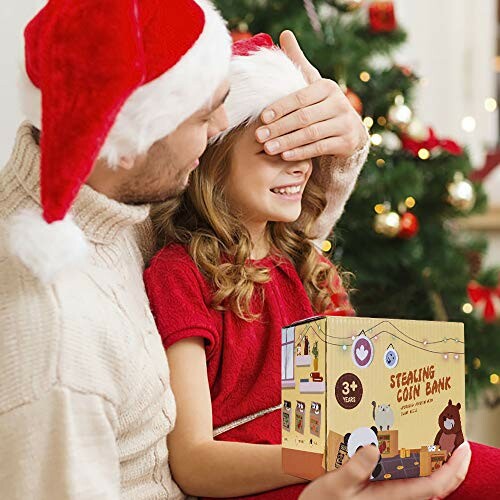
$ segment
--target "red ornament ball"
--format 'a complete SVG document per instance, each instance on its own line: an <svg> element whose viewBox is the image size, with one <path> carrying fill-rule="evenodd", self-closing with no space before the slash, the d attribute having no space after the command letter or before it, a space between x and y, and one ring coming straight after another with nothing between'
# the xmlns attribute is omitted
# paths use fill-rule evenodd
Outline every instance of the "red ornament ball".
<svg viewBox="0 0 500 500"><path fill-rule="evenodd" d="M363 109L363 105L361 100L357 94L350 89L348 87L345 92L345 94L349 101L353 107L358 113L358 114L362 115Z"/></svg>
<svg viewBox="0 0 500 500"><path fill-rule="evenodd" d="M419 229L419 222L417 217L413 213L407 212L401 216L400 221L400 227L398 237L404 239L410 239L414 237L418 233Z"/></svg>
<svg viewBox="0 0 500 500"><path fill-rule="evenodd" d="M394 9L394 5L392 1L373 1L369 7L369 22L372 31L376 33L393 32L396 28L396 21Z"/></svg>

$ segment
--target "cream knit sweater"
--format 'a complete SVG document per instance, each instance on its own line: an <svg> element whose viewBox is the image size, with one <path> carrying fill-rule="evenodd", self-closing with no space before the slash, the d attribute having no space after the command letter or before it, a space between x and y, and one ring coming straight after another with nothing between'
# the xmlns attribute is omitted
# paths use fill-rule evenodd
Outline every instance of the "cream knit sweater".
<svg viewBox="0 0 500 500"><path fill-rule="evenodd" d="M43 286L5 248L6 219L21 207L37 208L39 198L39 151L29 124L23 124L18 133L12 157L0 175L0 498L29 500L90 499L175 499L184 497L172 479L169 469L166 437L175 422L175 404L169 384L169 373L164 350L148 305L142 278L144 262L138 243L140 230L147 230L148 206L132 207L115 202L87 187L82 189L72 211L74 218L91 243L92 253L86 266L64 276L53 286Z"/></svg>
<svg viewBox="0 0 500 500"><path fill-rule="evenodd" d="M52 286L41 285L7 249L5 243L9 216L19 208L39 208L39 149L30 124L24 123L19 129L12 157L0 175L0 498L29 500L90 499L176 499L185 497L172 480L168 464L167 436L175 422L175 404L169 384L168 365L143 286L142 272L154 246L147 206L133 207L115 202L85 186L73 206L72 215L91 243L91 256L85 264L62 277ZM330 202L321 229L323 237L340 215L367 155L368 144L362 150L332 168L321 168L319 174L329 186Z"/></svg>

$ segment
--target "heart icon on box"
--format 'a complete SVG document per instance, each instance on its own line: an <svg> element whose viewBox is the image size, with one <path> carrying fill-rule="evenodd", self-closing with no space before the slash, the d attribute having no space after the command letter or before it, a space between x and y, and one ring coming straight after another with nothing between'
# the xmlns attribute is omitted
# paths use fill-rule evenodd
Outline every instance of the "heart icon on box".
<svg viewBox="0 0 500 500"><path fill-rule="evenodd" d="M356 350L356 355L359 359L360 361L364 361L369 354L369 352L365 347L363 344L360 348L359 346Z"/></svg>
<svg viewBox="0 0 500 500"><path fill-rule="evenodd" d="M360 368L367 368L371 363L373 359L374 353L374 347L372 341L366 335L363 330L354 340L352 346L352 357L354 364Z"/></svg>

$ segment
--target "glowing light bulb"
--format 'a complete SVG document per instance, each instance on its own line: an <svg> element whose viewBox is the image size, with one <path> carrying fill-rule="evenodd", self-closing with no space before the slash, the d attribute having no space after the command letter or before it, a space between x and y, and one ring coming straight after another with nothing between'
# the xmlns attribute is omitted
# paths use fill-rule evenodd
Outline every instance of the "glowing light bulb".
<svg viewBox="0 0 500 500"><path fill-rule="evenodd" d="M463 118L461 122L461 126L463 130L470 133L474 131L476 127L476 120L471 116L467 116Z"/></svg>

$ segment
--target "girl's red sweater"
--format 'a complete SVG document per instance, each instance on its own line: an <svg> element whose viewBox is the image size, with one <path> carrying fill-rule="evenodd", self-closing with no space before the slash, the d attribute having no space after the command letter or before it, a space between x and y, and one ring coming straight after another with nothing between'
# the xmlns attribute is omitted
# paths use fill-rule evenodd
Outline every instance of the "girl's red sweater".
<svg viewBox="0 0 500 500"><path fill-rule="evenodd" d="M252 311L261 311L260 319L248 323L230 311L218 311L210 307L213 290L182 245L168 245L156 255L145 273L145 283L159 331L166 349L179 340L191 337L200 337L205 340L208 376L211 394L214 429L256 412L281 404L281 327L314 315L309 299L295 268L289 260L272 256L252 263L257 266L270 268L271 279L262 286L264 297L256 290L252 302ZM218 440L260 444L281 444L281 411L275 411L218 436ZM243 498L297 499L305 485L297 485ZM352 312L344 292L332 298L339 307L333 314L347 314Z"/></svg>

